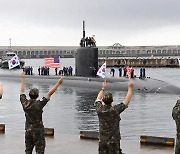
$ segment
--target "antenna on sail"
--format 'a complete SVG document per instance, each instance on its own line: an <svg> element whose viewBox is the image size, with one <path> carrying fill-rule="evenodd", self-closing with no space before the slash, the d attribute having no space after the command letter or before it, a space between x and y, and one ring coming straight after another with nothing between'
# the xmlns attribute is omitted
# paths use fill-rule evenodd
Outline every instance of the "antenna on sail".
<svg viewBox="0 0 180 154"><path fill-rule="evenodd" d="M80 41L80 45L81 47L85 47L85 21L83 19L83 36Z"/></svg>
<svg viewBox="0 0 180 154"><path fill-rule="evenodd" d="M12 52L13 52L13 50L11 44L11 38L9 38L9 51Z"/></svg>
<svg viewBox="0 0 180 154"><path fill-rule="evenodd" d="M11 38L9 38L10 50L11 48Z"/></svg>
<svg viewBox="0 0 180 154"><path fill-rule="evenodd" d="M83 20L83 37L85 40L85 20Z"/></svg>
<svg viewBox="0 0 180 154"><path fill-rule="evenodd" d="M11 41L11 38L9 38L9 49L12 53Z"/></svg>

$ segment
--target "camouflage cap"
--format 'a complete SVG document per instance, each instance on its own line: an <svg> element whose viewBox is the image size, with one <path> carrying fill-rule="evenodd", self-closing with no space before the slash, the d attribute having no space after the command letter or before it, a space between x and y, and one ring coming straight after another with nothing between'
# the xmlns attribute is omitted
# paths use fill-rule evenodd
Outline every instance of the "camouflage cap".
<svg viewBox="0 0 180 154"><path fill-rule="evenodd" d="M112 93L108 92L106 92L103 97L103 102L106 104L111 104L113 102L113 98Z"/></svg>
<svg viewBox="0 0 180 154"><path fill-rule="evenodd" d="M36 88L34 88L29 91L29 95L30 97L35 96L37 96L37 98L39 94L39 90Z"/></svg>

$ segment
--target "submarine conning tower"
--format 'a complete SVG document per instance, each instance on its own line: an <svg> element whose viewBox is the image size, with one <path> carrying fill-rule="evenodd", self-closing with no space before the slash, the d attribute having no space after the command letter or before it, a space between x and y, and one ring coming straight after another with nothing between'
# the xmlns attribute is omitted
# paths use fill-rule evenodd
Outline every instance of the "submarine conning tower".
<svg viewBox="0 0 180 154"><path fill-rule="evenodd" d="M76 76L91 77L95 77L96 75L97 70L98 66L98 48L96 46L96 42L94 38L95 37L85 37L85 21L83 21L83 37L81 39L80 44L80 48L77 49L75 57L75 74Z"/></svg>

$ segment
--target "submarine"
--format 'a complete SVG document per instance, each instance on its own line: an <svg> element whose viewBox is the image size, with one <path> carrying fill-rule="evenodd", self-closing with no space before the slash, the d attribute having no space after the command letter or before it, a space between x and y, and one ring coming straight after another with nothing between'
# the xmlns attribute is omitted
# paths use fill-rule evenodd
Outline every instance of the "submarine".
<svg viewBox="0 0 180 154"><path fill-rule="evenodd" d="M180 94L180 87L175 86L171 84L161 80L150 78L141 79L137 78L133 78L130 80L133 80L134 84L133 92L144 93L161 93L176 94ZM90 77L70 76L63 76L64 79L63 86L72 87L83 88L91 90L100 90L102 86L102 82L104 82L104 79L99 77ZM106 78L107 86L107 90L122 91L127 91L129 80L129 79L125 77L120 77L122 78ZM26 82L29 83L44 83L55 84L59 78L59 76L47 76L31 75L27 75L26 78ZM7 74L1 74L0 79L1 80L9 80L21 82L21 75L15 74L17 75Z"/></svg>

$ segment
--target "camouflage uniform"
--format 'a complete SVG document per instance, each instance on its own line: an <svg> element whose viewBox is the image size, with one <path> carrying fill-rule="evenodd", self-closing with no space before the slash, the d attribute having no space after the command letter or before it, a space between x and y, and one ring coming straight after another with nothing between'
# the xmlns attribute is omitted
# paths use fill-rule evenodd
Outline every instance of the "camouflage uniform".
<svg viewBox="0 0 180 154"><path fill-rule="evenodd" d="M120 141L121 137L120 134L119 123L121 119L120 117L120 113L124 111L127 107L124 103L122 103L113 106L104 104L103 106L102 101L96 101L95 104L96 109L99 119L99 154L122 154L122 150L120 148Z"/></svg>
<svg viewBox="0 0 180 154"><path fill-rule="evenodd" d="M20 96L20 100L24 110L26 119L25 130L26 130L25 135L26 151L25 149L26 154L32 154L32 152L35 145L36 154L44 154L45 146L45 145L44 126L42 120L43 107L46 105L49 100L49 98L44 97L43 96L42 101L33 99L27 99L25 94L21 94Z"/></svg>
<svg viewBox="0 0 180 154"><path fill-rule="evenodd" d="M180 154L180 100L177 100L177 102L175 106L173 108L172 112L172 116L175 121L176 125L177 133L176 141L175 154Z"/></svg>

